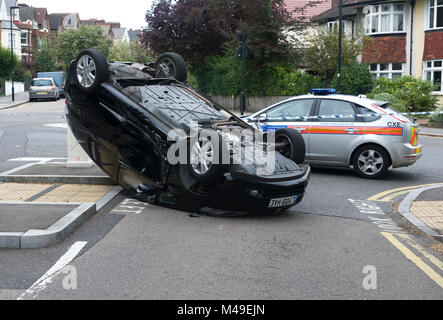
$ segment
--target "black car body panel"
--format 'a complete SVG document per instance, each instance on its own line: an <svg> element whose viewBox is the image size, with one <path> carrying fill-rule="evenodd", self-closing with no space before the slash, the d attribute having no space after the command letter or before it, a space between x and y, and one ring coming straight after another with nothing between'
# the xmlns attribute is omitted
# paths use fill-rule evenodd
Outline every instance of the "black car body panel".
<svg viewBox="0 0 443 320"><path fill-rule="evenodd" d="M168 150L176 141L168 141L168 135L174 128L189 132L189 122L193 121L201 125L215 129L236 127L255 130L240 119L187 85L171 79L157 79L128 64L120 63L109 63L109 79L101 84L95 94L86 94L81 91L76 80L75 62L72 62L65 85L67 108L67 121L75 137L92 160L118 184L138 195L144 193L161 205L192 212L207 207L229 211L262 212L276 209L269 207L270 201L277 198L294 197L293 203L287 204L286 209L302 201L310 176L310 167L305 164L297 164L277 153L274 173L265 176L257 174L257 167L253 164L231 164L218 182L209 184L196 182L182 165L172 165L168 160Z"/></svg>

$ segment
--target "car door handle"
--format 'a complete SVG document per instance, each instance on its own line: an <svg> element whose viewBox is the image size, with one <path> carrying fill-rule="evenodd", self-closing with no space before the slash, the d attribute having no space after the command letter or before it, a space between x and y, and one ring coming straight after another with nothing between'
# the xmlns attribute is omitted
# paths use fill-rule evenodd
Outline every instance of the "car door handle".
<svg viewBox="0 0 443 320"><path fill-rule="evenodd" d="M355 133L359 132L359 129L352 128L348 128L344 130L345 132L350 133Z"/></svg>

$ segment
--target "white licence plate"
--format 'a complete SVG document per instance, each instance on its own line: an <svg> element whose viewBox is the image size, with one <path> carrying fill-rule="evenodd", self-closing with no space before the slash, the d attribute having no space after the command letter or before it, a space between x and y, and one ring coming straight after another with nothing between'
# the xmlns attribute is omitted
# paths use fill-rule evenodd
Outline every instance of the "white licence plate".
<svg viewBox="0 0 443 320"><path fill-rule="evenodd" d="M46 92L39 92L36 94L41 95L45 95L48 93Z"/></svg>
<svg viewBox="0 0 443 320"><path fill-rule="evenodd" d="M292 196L294 197L290 197L275 199L273 199L270 201L269 208L283 207L288 206L295 204L298 199L299 196Z"/></svg>

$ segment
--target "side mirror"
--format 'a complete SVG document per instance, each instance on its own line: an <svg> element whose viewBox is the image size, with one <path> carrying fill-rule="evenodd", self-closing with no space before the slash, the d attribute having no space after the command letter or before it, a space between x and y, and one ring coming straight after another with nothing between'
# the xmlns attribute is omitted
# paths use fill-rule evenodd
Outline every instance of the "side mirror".
<svg viewBox="0 0 443 320"><path fill-rule="evenodd" d="M266 114L264 113L260 114L257 118L257 121L262 122L264 122L267 118Z"/></svg>

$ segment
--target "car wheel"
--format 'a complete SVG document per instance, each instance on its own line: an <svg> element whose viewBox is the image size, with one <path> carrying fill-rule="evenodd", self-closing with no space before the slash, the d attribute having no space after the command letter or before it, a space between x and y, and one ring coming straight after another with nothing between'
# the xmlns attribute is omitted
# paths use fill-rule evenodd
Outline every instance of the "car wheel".
<svg viewBox="0 0 443 320"><path fill-rule="evenodd" d="M356 151L353 161L353 166L358 175L362 177L372 179L376 179L382 177L387 171L390 166L390 158L386 151L382 148L378 146L374 145L368 145L361 148Z"/></svg>
<svg viewBox="0 0 443 320"><path fill-rule="evenodd" d="M294 129L283 128L278 130L274 133L275 139L275 150L296 163L297 164L301 164L305 162L306 152L306 146L304 140L302 136L298 131Z"/></svg>
<svg viewBox="0 0 443 320"><path fill-rule="evenodd" d="M178 54L170 52L160 55L155 64L155 78L172 78L177 80L184 83L187 79L187 69L186 64L183 58Z"/></svg>
<svg viewBox="0 0 443 320"><path fill-rule="evenodd" d="M215 184L220 181L227 169L228 164L224 163L223 158L228 155L230 160L230 155L225 142L219 134L215 136L200 136L199 140L186 138L187 158L186 164L182 164L194 179L198 182L210 185ZM214 138L218 136L218 140Z"/></svg>
<svg viewBox="0 0 443 320"><path fill-rule="evenodd" d="M108 80L109 76L108 62L104 54L97 50L93 49L88 49L80 52L76 60L75 65L75 81L81 92L88 94L92 94L96 92L101 84L107 80Z"/></svg>

